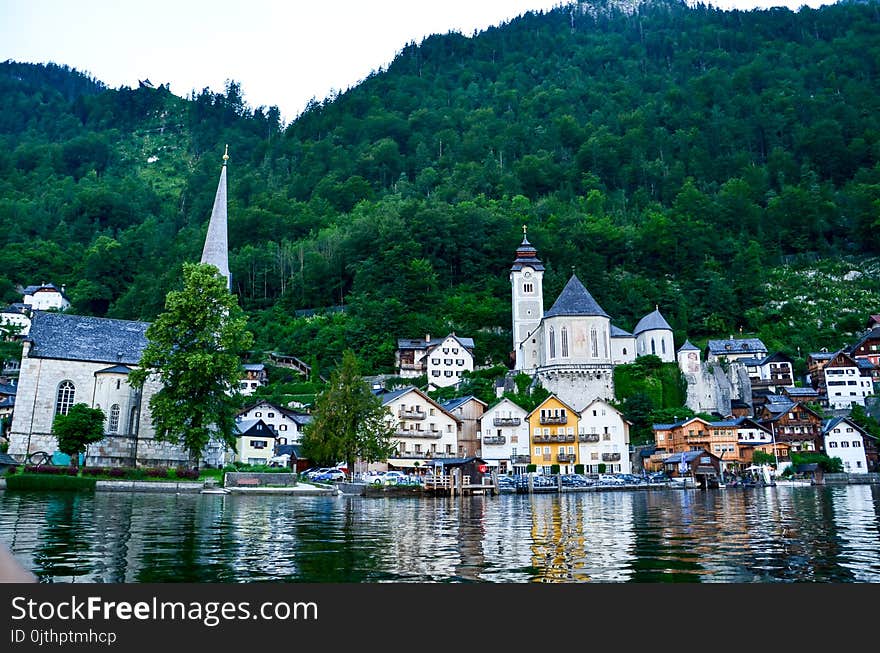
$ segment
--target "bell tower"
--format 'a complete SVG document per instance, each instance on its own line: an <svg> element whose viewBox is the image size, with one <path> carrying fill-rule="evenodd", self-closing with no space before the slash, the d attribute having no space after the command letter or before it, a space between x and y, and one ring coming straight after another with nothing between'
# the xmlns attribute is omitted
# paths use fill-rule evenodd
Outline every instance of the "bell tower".
<svg viewBox="0 0 880 653"><path fill-rule="evenodd" d="M538 352L540 348L540 339L536 331L543 317L543 292L542 281L545 268L537 256L537 250L527 239L527 227L523 224L523 239L516 251L516 257L509 274L512 290L512 316L513 350L515 357L515 371L534 370L538 365Z"/></svg>

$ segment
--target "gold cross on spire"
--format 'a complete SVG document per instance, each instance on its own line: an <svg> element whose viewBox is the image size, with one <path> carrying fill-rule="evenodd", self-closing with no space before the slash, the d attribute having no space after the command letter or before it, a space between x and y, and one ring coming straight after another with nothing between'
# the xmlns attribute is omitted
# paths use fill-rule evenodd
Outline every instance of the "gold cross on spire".
<svg viewBox="0 0 880 653"><path fill-rule="evenodd" d="M223 156L224 166L229 158L228 151L228 144L226 144L225 147L225 151Z"/></svg>
<svg viewBox="0 0 880 653"><path fill-rule="evenodd" d="M526 236L527 232L527 225L524 224L522 227L524 236Z"/></svg>

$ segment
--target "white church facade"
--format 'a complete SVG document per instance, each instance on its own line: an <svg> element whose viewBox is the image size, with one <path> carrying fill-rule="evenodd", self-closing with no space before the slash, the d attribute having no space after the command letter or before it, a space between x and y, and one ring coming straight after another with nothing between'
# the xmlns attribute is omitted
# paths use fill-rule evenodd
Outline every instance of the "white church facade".
<svg viewBox="0 0 880 653"><path fill-rule="evenodd" d="M579 409L598 399L609 400L614 398L613 370L615 365L633 362L640 355L655 354L665 362L675 362L672 329L657 309L639 322L633 335L613 325L610 317L596 301L574 273L549 310L543 310L543 276L545 269L535 249L524 235L510 272L515 370L536 377L542 386L566 403Z"/></svg>

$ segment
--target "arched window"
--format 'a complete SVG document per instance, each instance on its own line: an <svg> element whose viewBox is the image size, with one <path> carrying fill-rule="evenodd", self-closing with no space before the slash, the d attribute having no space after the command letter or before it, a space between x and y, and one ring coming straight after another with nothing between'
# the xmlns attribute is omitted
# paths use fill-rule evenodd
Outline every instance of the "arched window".
<svg viewBox="0 0 880 653"><path fill-rule="evenodd" d="M627 349L624 347L622 351L623 355L626 356L627 354Z"/></svg>
<svg viewBox="0 0 880 653"><path fill-rule="evenodd" d="M555 332L553 327L551 326L549 330L549 358L555 358L556 354L555 337Z"/></svg>
<svg viewBox="0 0 880 653"><path fill-rule="evenodd" d="M656 348L655 341L652 337L651 342L651 353L652 355L656 355Z"/></svg>
<svg viewBox="0 0 880 653"><path fill-rule="evenodd" d="M569 357L568 340L568 333L566 327L562 327L561 332L561 349L562 357Z"/></svg>
<svg viewBox="0 0 880 653"><path fill-rule="evenodd" d="M661 350L664 355L666 353L665 340L666 339L661 338Z"/></svg>
<svg viewBox="0 0 880 653"><path fill-rule="evenodd" d="M56 399L56 414L67 415L71 406L74 404L75 396L75 385L70 381L65 379L58 387Z"/></svg>
<svg viewBox="0 0 880 653"><path fill-rule="evenodd" d="M605 359L609 358L608 345L608 340L605 329L603 327L601 334L603 346L603 353Z"/></svg>
<svg viewBox="0 0 880 653"><path fill-rule="evenodd" d="M591 331L591 352L593 358L598 358L598 339L596 331L594 327Z"/></svg>
<svg viewBox="0 0 880 653"><path fill-rule="evenodd" d="M120 407L119 404L113 404L110 409L108 431L110 433L117 433L119 428Z"/></svg>

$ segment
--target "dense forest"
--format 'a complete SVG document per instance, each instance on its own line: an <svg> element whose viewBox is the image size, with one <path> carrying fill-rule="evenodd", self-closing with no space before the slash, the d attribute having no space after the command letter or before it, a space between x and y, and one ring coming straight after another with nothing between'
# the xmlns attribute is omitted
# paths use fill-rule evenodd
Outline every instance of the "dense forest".
<svg viewBox="0 0 880 653"><path fill-rule="evenodd" d="M371 373L391 372L395 338L454 332L475 337L478 361L505 364L510 346L509 268L524 225L547 267L544 295L549 307L573 269L620 328L629 329L657 304L675 329L677 344L741 332L758 334L770 346L802 359L810 349L842 346L880 304L880 4L842 3L813 10L724 11L666 0L625 11L605 2L580 2L544 13L531 13L472 36L452 33L405 45L391 64L348 91L312 104L290 125L282 125L277 107L248 107L235 80L220 94L206 89L181 99L164 86L114 89L63 65L0 63L0 300L20 300L15 286L46 282L64 284L77 313L150 320L161 310L165 293L179 281L181 264L199 257L224 150L229 143L229 241L234 290L249 316L257 347L310 358L326 371L351 346Z"/></svg>

